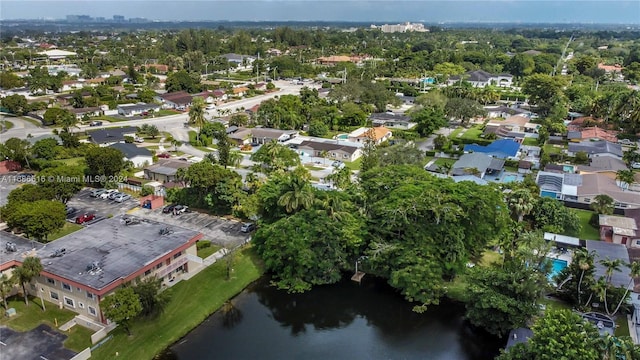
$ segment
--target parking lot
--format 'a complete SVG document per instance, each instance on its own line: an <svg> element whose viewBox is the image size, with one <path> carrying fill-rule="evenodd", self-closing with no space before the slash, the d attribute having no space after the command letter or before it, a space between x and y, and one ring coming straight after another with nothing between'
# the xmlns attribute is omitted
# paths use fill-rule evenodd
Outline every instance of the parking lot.
<svg viewBox="0 0 640 360"><path fill-rule="evenodd" d="M208 240L215 244L229 248L232 248L248 241L251 234L243 233L240 230L243 223L236 221L232 221L197 212L187 212L179 215L165 214L162 212L162 208L152 210L146 209L141 209L135 212L135 216L141 216L153 220L171 225L183 227L188 229L201 232L204 236L203 239Z"/></svg>
<svg viewBox="0 0 640 360"><path fill-rule="evenodd" d="M34 329L26 332L18 332L5 327L0 326L0 359L25 360L43 359L56 360L66 360L72 358L76 353L63 347L63 343L67 336L54 330L46 325L40 325Z"/></svg>
<svg viewBox="0 0 640 360"><path fill-rule="evenodd" d="M127 211L139 206L138 199L132 198L121 203L107 199L94 198L90 196L91 188L84 188L77 194L73 198L68 201L67 206L74 208L75 210L67 215L68 221L75 221L76 217L86 214L94 214L96 215L95 219L86 223L89 224L97 222L110 216L110 215L115 216L125 214Z"/></svg>

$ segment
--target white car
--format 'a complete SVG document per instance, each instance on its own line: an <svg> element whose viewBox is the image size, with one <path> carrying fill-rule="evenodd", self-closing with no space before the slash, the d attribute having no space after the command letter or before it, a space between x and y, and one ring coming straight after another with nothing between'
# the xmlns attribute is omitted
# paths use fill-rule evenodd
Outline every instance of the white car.
<svg viewBox="0 0 640 360"><path fill-rule="evenodd" d="M215 109L215 105L214 104L210 104L206 106L206 110L213 110Z"/></svg>
<svg viewBox="0 0 640 360"><path fill-rule="evenodd" d="M99 198L102 199L108 199L111 194L117 190L114 189L109 189L99 195Z"/></svg>
<svg viewBox="0 0 640 360"><path fill-rule="evenodd" d="M127 194L125 194L121 193L120 195L116 196L113 200L119 203L121 203L127 200L131 199L131 195Z"/></svg>

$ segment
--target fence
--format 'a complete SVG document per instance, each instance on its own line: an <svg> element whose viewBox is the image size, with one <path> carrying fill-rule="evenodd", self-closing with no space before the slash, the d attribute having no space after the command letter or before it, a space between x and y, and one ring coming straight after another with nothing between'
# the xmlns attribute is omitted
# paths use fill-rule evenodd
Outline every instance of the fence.
<svg viewBox="0 0 640 360"><path fill-rule="evenodd" d="M139 192L143 189L142 188L141 186L124 183L118 183L118 189L121 190L127 190L135 192ZM154 194L154 195L159 196L165 197L166 196L166 192L164 188L159 188L161 189L155 189Z"/></svg>
<svg viewBox="0 0 640 360"><path fill-rule="evenodd" d="M89 348L84 349L84 350L77 354L72 358L69 360L86 360L90 358L91 356L91 349Z"/></svg>

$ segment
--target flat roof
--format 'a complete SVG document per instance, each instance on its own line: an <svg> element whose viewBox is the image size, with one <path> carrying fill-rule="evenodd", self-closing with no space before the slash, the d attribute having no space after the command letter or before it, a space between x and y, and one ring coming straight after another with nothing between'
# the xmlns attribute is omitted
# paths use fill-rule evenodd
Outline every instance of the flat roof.
<svg viewBox="0 0 640 360"><path fill-rule="evenodd" d="M563 235L545 232L544 235L544 239L548 241L553 241L557 243L562 244L576 246L580 246L580 239L578 238Z"/></svg>
<svg viewBox="0 0 640 360"><path fill-rule="evenodd" d="M124 279L180 247L187 244L199 235L199 232L128 215L102 220L48 244L46 249L42 248L37 253L42 260L44 271L64 278L100 291L116 281ZM123 222L123 217L134 218L140 220L140 224L128 225ZM101 270L97 272L89 272L87 267L97 261ZM66 249L64 256L52 258L51 255L55 250ZM168 227L172 232L167 235L160 235L160 230Z"/></svg>
<svg viewBox="0 0 640 360"><path fill-rule="evenodd" d="M23 237L12 234L6 231L0 231L0 268L3 268L3 265L12 261L18 261L22 262L24 258L35 255L35 250L43 246L43 244L33 241L31 241ZM16 252L8 251L7 246L8 242L15 244Z"/></svg>

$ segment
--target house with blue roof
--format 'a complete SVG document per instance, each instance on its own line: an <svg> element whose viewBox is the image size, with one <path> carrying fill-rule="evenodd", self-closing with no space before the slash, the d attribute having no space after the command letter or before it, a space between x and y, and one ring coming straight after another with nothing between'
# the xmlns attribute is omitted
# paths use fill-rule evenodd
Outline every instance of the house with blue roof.
<svg viewBox="0 0 640 360"><path fill-rule="evenodd" d="M521 145L517 142L511 139L501 139L497 140L486 146L482 146L477 144L468 144L464 146L464 152L472 152L483 153L490 156L503 159L507 158L516 157Z"/></svg>

